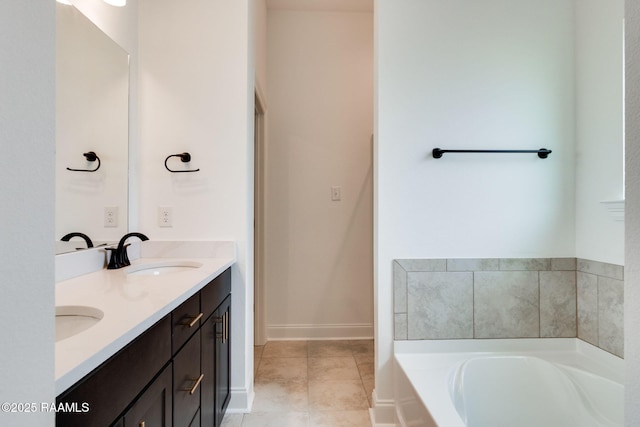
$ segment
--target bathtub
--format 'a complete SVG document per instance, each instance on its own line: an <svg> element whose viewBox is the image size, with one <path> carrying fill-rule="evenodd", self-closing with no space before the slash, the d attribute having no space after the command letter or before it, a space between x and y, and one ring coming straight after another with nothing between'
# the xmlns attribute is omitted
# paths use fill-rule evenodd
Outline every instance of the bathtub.
<svg viewBox="0 0 640 427"><path fill-rule="evenodd" d="M623 426L624 360L577 339L513 339L509 340L470 340L398 341L394 343L394 388L396 399L396 412L399 425L409 427L610 427Z"/></svg>

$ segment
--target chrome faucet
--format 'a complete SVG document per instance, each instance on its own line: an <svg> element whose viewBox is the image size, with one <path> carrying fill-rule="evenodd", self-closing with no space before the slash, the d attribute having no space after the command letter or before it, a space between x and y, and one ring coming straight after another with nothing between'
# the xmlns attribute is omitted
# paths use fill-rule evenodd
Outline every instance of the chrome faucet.
<svg viewBox="0 0 640 427"><path fill-rule="evenodd" d="M120 240L116 248L105 248L112 252L109 263L106 269L117 269L131 265L128 258L127 251L128 244L125 245L126 240L130 237L138 237L142 241L150 240L147 236L141 233L137 232L132 232L124 235Z"/></svg>

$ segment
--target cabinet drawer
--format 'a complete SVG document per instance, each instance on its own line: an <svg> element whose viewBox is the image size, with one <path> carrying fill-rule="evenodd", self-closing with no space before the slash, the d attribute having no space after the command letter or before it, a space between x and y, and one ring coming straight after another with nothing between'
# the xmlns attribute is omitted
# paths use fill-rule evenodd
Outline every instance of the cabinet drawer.
<svg viewBox="0 0 640 427"><path fill-rule="evenodd" d="M202 382L205 378L201 378L200 348L201 342L199 333L196 333L184 346L174 358L173 363L173 383L174 427L188 427L193 419L200 406L200 393Z"/></svg>
<svg viewBox="0 0 640 427"><path fill-rule="evenodd" d="M83 427L102 427L112 424L116 419L171 358L171 327L170 316L166 316L147 331L120 351L58 398L57 402L88 402L90 409L87 413L73 413L57 412L56 417L56 427L74 426Z"/></svg>
<svg viewBox="0 0 640 427"><path fill-rule="evenodd" d="M201 290L201 304L203 315L203 320L206 320L223 301L231 291L231 268L230 267L213 280Z"/></svg>
<svg viewBox="0 0 640 427"><path fill-rule="evenodd" d="M125 424L121 427L172 427L172 373L171 366L167 366L162 372L137 400L133 406L126 412L123 419Z"/></svg>
<svg viewBox="0 0 640 427"><path fill-rule="evenodd" d="M201 316L200 305L200 294L196 293L172 312L172 332L173 354L177 353L185 342L197 331L200 326L200 318L205 319Z"/></svg>

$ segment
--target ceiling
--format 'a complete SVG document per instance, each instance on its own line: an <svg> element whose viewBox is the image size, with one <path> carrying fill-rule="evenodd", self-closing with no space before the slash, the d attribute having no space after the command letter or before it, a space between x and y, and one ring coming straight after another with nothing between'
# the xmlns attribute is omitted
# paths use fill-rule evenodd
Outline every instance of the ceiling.
<svg viewBox="0 0 640 427"><path fill-rule="evenodd" d="M348 12L373 12L373 0L266 0L268 9L297 10L327 11Z"/></svg>

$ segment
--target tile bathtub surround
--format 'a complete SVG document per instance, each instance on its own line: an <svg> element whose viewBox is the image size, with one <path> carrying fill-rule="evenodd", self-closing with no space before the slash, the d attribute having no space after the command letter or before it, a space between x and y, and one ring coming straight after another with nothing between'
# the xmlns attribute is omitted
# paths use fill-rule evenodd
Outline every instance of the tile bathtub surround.
<svg viewBox="0 0 640 427"><path fill-rule="evenodd" d="M624 314L623 310L624 298L624 270L622 266L580 259L577 266L577 298L578 320L577 329L579 338L623 358L624 350Z"/></svg>
<svg viewBox="0 0 640 427"><path fill-rule="evenodd" d="M573 258L505 258L501 259L427 259L397 260L393 263L395 340L434 339L562 337L578 337L622 358L623 286L623 266Z"/></svg>
<svg viewBox="0 0 640 427"><path fill-rule="evenodd" d="M264 346L254 347L255 381L255 397L251 414L227 414L223 422L224 427L278 426L304 427L367 427L371 426L368 410L374 383L374 353L373 340L335 341L270 341Z"/></svg>

